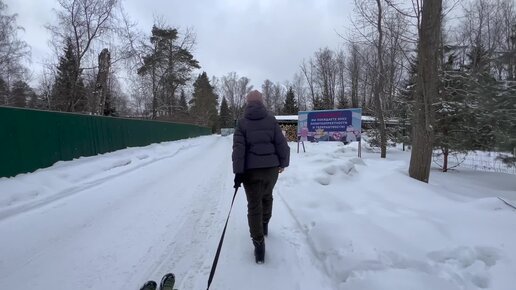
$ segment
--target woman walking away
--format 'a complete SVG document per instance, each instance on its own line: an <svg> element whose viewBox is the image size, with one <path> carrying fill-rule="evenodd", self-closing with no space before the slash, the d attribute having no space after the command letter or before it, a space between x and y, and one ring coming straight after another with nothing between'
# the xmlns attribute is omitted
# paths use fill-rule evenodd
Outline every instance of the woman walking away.
<svg viewBox="0 0 516 290"><path fill-rule="evenodd" d="M273 197L272 193L279 174L289 165L290 149L284 136L274 116L270 115L264 105L262 95L258 90L253 90L246 96L247 104L243 117L238 122L234 135L232 156L235 188L239 187L243 183L247 198L248 206L248 219L249 229L253 244L256 263L264 263L265 247L264 236L268 235L268 224L272 214Z"/></svg>

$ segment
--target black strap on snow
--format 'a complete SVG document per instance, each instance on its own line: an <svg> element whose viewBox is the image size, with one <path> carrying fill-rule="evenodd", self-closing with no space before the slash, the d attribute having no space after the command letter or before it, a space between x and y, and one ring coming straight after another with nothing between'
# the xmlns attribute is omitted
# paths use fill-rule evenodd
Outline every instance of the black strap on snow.
<svg viewBox="0 0 516 290"><path fill-rule="evenodd" d="M227 226L231 212L235 199L238 189L239 188L235 188L235 190L234 194L230 208L226 222L221 236L220 240L212 266L208 282L207 290L208 290L212 282L216 269L219 257L223 243Z"/></svg>

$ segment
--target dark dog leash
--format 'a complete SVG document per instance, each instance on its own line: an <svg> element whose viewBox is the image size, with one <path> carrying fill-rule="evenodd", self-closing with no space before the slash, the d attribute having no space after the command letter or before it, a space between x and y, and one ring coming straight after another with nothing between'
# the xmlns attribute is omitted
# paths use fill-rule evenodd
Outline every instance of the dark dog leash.
<svg viewBox="0 0 516 290"><path fill-rule="evenodd" d="M227 226L231 212L235 199L238 190L238 186L235 190L228 215L219 243L214 260L212 264L210 275L208 280L208 284L207 289L208 290L212 282L216 269L218 262L219 257L223 243L226 231Z"/></svg>

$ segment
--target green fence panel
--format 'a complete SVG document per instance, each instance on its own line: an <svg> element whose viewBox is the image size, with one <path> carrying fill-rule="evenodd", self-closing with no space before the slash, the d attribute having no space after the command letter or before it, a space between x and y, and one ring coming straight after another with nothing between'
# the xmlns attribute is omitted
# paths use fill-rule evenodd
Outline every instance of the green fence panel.
<svg viewBox="0 0 516 290"><path fill-rule="evenodd" d="M52 166L55 162L70 160L83 156L91 156L103 153L110 152L129 147L144 146L154 143L177 140L211 134L211 130L208 128L187 124L96 116L5 107L0 107L0 177L10 177L22 173L32 172L37 169Z"/></svg>

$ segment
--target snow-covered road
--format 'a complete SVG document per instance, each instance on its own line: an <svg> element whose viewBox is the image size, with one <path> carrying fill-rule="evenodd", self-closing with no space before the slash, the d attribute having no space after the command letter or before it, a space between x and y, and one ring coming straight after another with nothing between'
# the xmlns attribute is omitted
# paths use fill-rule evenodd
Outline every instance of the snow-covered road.
<svg viewBox="0 0 516 290"><path fill-rule="evenodd" d="M49 188L35 188L31 195L25 192L26 201L10 200L4 197L0 225L0 289L137 289L146 279L159 279L162 274L173 271L178 278L178 289L205 289L212 261L232 197L231 138L210 136L190 140L153 145L150 149L129 149L97 157L83 158L31 174L17 177L18 181L3 179L1 190L21 190L19 183L46 184ZM219 265L212 289L325 289L326 280L304 251L302 234L286 213L278 199L276 212L280 213L271 227L271 234L267 244L267 264L261 267L253 263L252 250L247 228L245 195L241 191L236 201ZM296 286L298 277L310 275L310 283Z"/></svg>
<svg viewBox="0 0 516 290"><path fill-rule="evenodd" d="M514 175L458 170L443 174L433 170L430 185L407 177L409 153L391 147L387 159L381 159L364 144L364 159L356 158L357 144L319 143L306 145L307 153L296 154L292 143L291 166L281 175L275 190L274 210L267 239L266 264L255 265L247 224L245 195L241 189L236 199L214 281L210 290L290 289L431 290L487 289L512 290L516 284L516 211L495 197L499 195L516 202L516 179ZM56 289L133 290L149 279L156 280L169 271L177 275L177 288L182 290L205 289L211 265L232 198L231 137L207 136L128 149L92 157L57 163L52 167L10 178L0 178L0 289Z"/></svg>

